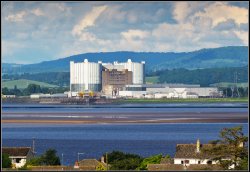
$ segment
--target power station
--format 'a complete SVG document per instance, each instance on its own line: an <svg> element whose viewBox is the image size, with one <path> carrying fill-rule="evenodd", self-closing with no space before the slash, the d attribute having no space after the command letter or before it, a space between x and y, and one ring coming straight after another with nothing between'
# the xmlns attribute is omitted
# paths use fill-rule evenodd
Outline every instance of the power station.
<svg viewBox="0 0 250 172"><path fill-rule="evenodd" d="M176 84L145 84L145 61L137 62L133 62L129 59L125 62L120 63L116 61L112 63L102 63L102 61L94 62L90 62L86 59L82 62L75 63L72 61L70 61L70 92L68 92L68 97L76 97L84 95L90 95L93 93L97 93L101 96L113 97L120 97L143 98L188 98L211 97L221 97L222 93L215 87L200 87L200 85Z"/></svg>
<svg viewBox="0 0 250 172"><path fill-rule="evenodd" d="M126 85L137 84L145 84L145 62L143 61L140 63L136 62L132 62L130 58L128 61L123 63L119 63L116 61L112 63L103 63L100 61L97 62L99 63L89 62L86 58L83 62L75 63L72 61L70 61L70 92L82 92L89 91L100 92L100 91L109 93L114 91L118 91Z"/></svg>

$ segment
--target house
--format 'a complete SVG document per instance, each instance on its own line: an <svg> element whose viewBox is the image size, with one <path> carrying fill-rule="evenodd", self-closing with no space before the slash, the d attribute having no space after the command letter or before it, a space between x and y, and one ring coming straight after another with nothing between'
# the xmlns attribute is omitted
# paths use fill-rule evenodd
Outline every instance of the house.
<svg viewBox="0 0 250 172"><path fill-rule="evenodd" d="M27 161L28 160L32 158L33 158L34 155L32 151L31 147L3 147L2 150L2 154L8 154L10 159L11 159L13 169L14 168L19 168L23 166L24 166Z"/></svg>
<svg viewBox="0 0 250 172"><path fill-rule="evenodd" d="M99 160L93 159L84 159L78 162L79 168L81 170L93 171L97 169L99 167L103 167L105 168L107 166L106 163L98 161Z"/></svg>
<svg viewBox="0 0 250 172"><path fill-rule="evenodd" d="M210 144L200 144L199 138L196 144L177 144L176 149L176 153L174 159L174 164L183 164L184 166L188 166L191 164L216 164L218 163L214 160L211 160L214 158L212 154L207 151L205 152L204 150L212 147L214 145Z"/></svg>

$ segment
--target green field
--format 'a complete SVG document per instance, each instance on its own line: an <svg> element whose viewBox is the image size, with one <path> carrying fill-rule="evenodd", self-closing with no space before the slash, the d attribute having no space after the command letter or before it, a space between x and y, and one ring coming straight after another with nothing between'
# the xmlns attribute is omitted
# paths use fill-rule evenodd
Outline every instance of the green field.
<svg viewBox="0 0 250 172"><path fill-rule="evenodd" d="M151 77L147 77L145 78L146 82L146 83L150 83L154 84L159 82L159 76L153 76Z"/></svg>
<svg viewBox="0 0 250 172"><path fill-rule="evenodd" d="M218 83L212 84L209 86L223 87L229 87L234 85L234 83L228 82L222 82ZM246 82L242 83L237 83L237 87L244 87L244 88L248 87L248 83Z"/></svg>
<svg viewBox="0 0 250 172"><path fill-rule="evenodd" d="M31 84L36 84L41 86L39 87L47 87L51 88L58 87L57 85L47 84L49 83L34 81L34 80L18 79L20 80L4 81L2 83L2 88L7 87L9 89L13 89L15 86L16 85L18 89L22 89L27 88L28 85Z"/></svg>
<svg viewBox="0 0 250 172"><path fill-rule="evenodd" d="M205 103L228 102L243 102L247 103L248 102L248 98L246 97L242 98L200 98L182 99L131 99L117 100L116 104L117 103L185 103L189 102L196 103Z"/></svg>

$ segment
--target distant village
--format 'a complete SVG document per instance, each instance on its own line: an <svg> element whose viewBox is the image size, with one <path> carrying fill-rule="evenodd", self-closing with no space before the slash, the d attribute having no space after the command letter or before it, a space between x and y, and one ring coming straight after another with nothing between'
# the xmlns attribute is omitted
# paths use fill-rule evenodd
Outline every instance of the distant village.
<svg viewBox="0 0 250 172"><path fill-rule="evenodd" d="M198 138L195 144L176 144L176 151L174 157L172 158L169 156L164 157L158 156L158 163L153 160L150 164L150 158L144 158L148 161L146 164L146 169L150 171L158 171L162 170L166 171L187 170L223 170L223 167L220 165L221 161L215 159L216 155L211 150L215 145L214 143L202 144ZM112 166L112 162L110 165L108 156L112 156L107 154L99 158L99 160L95 159L80 159L78 153L78 160L74 161L76 163L69 166L64 165L58 161L60 165L51 165L29 166L27 167L26 163L32 160L35 156L35 152L34 147L2 147L2 154L7 154L11 162L11 169L23 169L24 166L26 166L25 168L30 170L41 171L53 170L57 171L66 170L97 171L109 170ZM245 149L245 141L239 143L235 148L241 150ZM223 156L222 160L227 161L232 160L232 156L228 154L227 156ZM226 168L230 169L235 169L235 164L233 163ZM226 146L227 149L231 145L223 145L219 144L219 146ZM121 157L121 152L116 155L120 155ZM53 158L52 157L51 153L49 158ZM138 167L137 170L141 170ZM6 167L2 170L7 169ZM156 158L156 156L152 158Z"/></svg>

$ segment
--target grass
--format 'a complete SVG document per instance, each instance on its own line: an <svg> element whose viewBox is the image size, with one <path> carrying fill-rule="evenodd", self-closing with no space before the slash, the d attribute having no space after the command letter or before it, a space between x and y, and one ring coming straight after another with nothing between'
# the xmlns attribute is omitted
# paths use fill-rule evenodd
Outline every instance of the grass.
<svg viewBox="0 0 250 172"><path fill-rule="evenodd" d="M176 99L178 98L172 99L134 99L136 98L132 99L117 100L117 103L183 103L187 102L200 103L205 103L228 102L248 102L248 98L246 97L242 98L201 98L183 99Z"/></svg>
<svg viewBox="0 0 250 172"><path fill-rule="evenodd" d="M211 86L224 87L229 87L234 85L234 83L228 82L221 82L219 83L211 84ZM244 83L237 83L237 87L245 87L243 88L248 87L248 83L246 82Z"/></svg>
<svg viewBox="0 0 250 172"><path fill-rule="evenodd" d="M51 88L58 87L57 85L47 84L49 83L35 81L33 80L19 79L19 80L3 81L2 84L2 88L7 87L9 89L13 89L15 86L16 85L18 89L22 89L27 88L28 85L31 84L36 84L41 86L39 87L47 87Z"/></svg>
<svg viewBox="0 0 250 172"><path fill-rule="evenodd" d="M145 79L147 84L148 83L153 83L154 84L159 82L159 76L153 76L151 77L146 77Z"/></svg>

